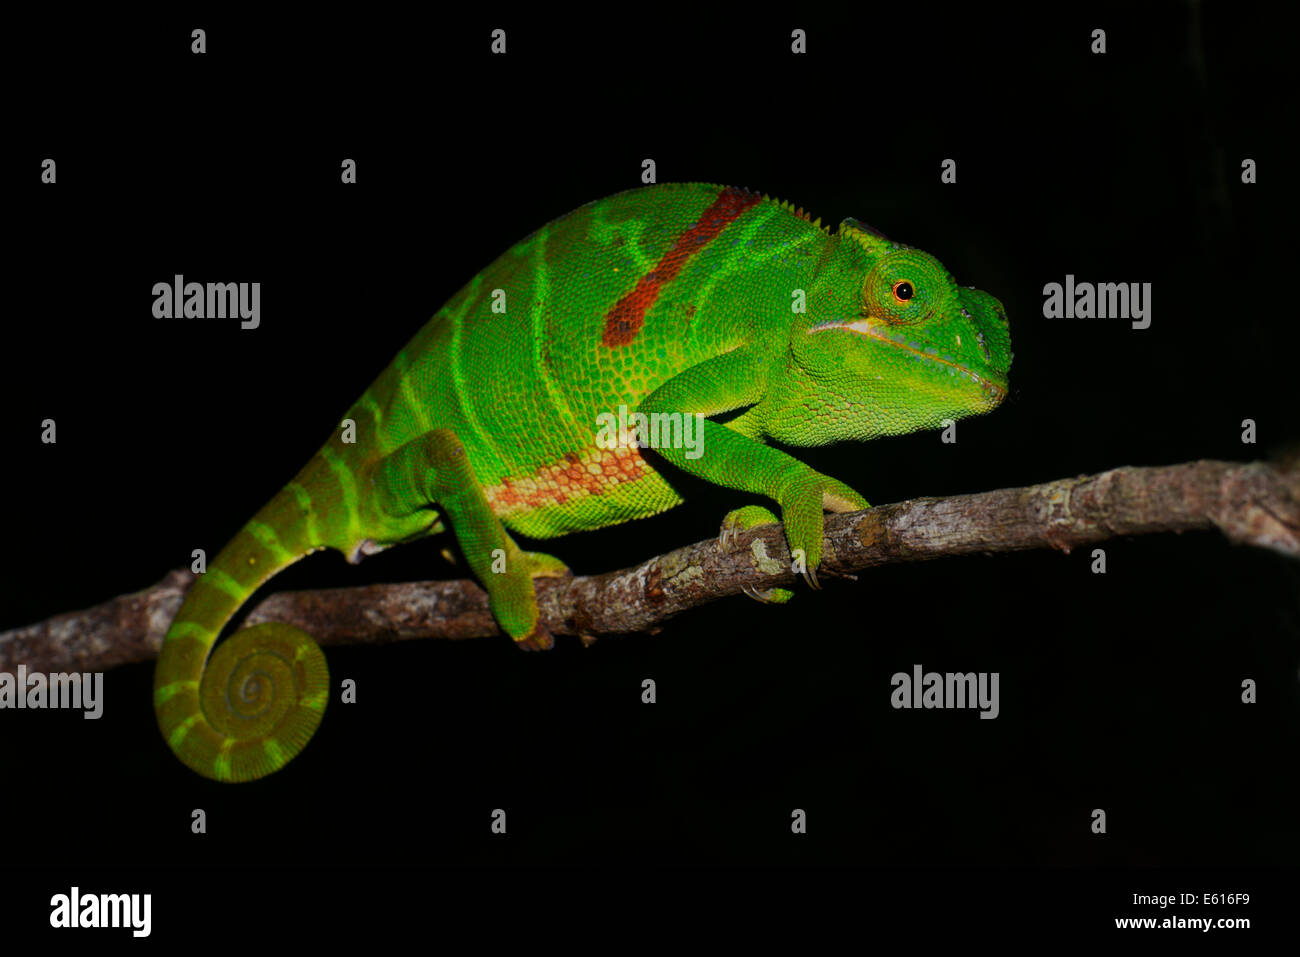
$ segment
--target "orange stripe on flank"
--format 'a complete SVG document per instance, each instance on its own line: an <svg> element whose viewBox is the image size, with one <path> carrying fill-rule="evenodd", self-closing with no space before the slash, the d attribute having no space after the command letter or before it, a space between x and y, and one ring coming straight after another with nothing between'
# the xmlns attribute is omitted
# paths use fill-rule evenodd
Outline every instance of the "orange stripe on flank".
<svg viewBox="0 0 1300 957"><path fill-rule="evenodd" d="M499 515L549 506L561 506L574 499L605 493L615 486L642 478L653 471L645 461L636 447L620 447L612 449L600 449L580 455L571 452L556 463L544 466L530 476L502 479L500 483L483 489L493 513Z"/></svg>

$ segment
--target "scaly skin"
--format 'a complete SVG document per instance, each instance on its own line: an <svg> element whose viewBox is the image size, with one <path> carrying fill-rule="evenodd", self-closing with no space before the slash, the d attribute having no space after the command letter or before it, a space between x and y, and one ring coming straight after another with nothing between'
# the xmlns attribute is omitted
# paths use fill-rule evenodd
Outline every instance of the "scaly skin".
<svg viewBox="0 0 1300 957"><path fill-rule="evenodd" d="M1011 351L1002 304L986 293L960 288L936 260L847 219L834 234L791 207L740 189L703 184L667 184L629 191L585 205L518 242L442 307L343 417L356 423L354 444L337 431L300 473L245 526L194 583L167 634L156 671L155 704L161 730L175 753L196 772L223 782L249 780L271 773L292 758L313 734L328 696L324 656L306 633L272 623L238 632L207 659L223 628L257 587L291 562L322 548L340 549L349 559L441 531L447 519L468 565L489 592L494 615L522 648L547 648L553 641L538 618L532 578L567 573L557 558L518 549L506 529L539 539L603 527L662 512L682 501L671 483L678 469L722 486L765 495L780 506L792 550L802 549L812 585L821 557L823 511L868 507L855 491L764 442L805 446L909 432L994 408L1006 394ZM699 457L680 447L600 447L598 415L617 414L621 405L640 413L738 413L724 423L705 419ZM727 527L742 529L776 517L752 507L734 513ZM806 310L794 310L798 289L806 296Z"/></svg>

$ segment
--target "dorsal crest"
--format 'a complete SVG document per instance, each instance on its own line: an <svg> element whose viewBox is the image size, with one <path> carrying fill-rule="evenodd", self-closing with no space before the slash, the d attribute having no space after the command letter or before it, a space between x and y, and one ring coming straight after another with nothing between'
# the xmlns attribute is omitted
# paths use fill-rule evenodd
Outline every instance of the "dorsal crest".
<svg viewBox="0 0 1300 957"><path fill-rule="evenodd" d="M814 219L801 207L796 207L787 201L779 200L769 196L763 193L763 200L768 203L772 204L794 215L824 232L830 232L822 225L820 217Z"/></svg>

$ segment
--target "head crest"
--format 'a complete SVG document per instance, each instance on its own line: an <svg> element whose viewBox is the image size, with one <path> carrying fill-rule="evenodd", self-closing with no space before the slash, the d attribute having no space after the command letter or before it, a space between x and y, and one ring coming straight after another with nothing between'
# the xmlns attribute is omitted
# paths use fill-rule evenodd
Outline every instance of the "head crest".
<svg viewBox="0 0 1300 957"><path fill-rule="evenodd" d="M857 242L872 256L878 256L891 251L907 248L904 244L894 242L878 230L853 218L846 218L841 222L838 233Z"/></svg>

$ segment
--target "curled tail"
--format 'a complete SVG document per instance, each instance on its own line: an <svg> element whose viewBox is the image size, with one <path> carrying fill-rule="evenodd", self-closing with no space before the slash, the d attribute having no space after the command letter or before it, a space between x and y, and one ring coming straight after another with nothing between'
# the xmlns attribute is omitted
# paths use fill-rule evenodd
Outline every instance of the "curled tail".
<svg viewBox="0 0 1300 957"><path fill-rule="evenodd" d="M304 747L320 723L328 696L328 673L324 655L311 637L297 627L271 622L238 631L211 653L219 634L249 596L275 573L321 547L314 542L310 504L300 486L291 485L270 501L224 548L191 587L165 637L155 672L154 703L159 726L172 751L191 769L215 781L238 782L260 778L282 767Z"/></svg>

